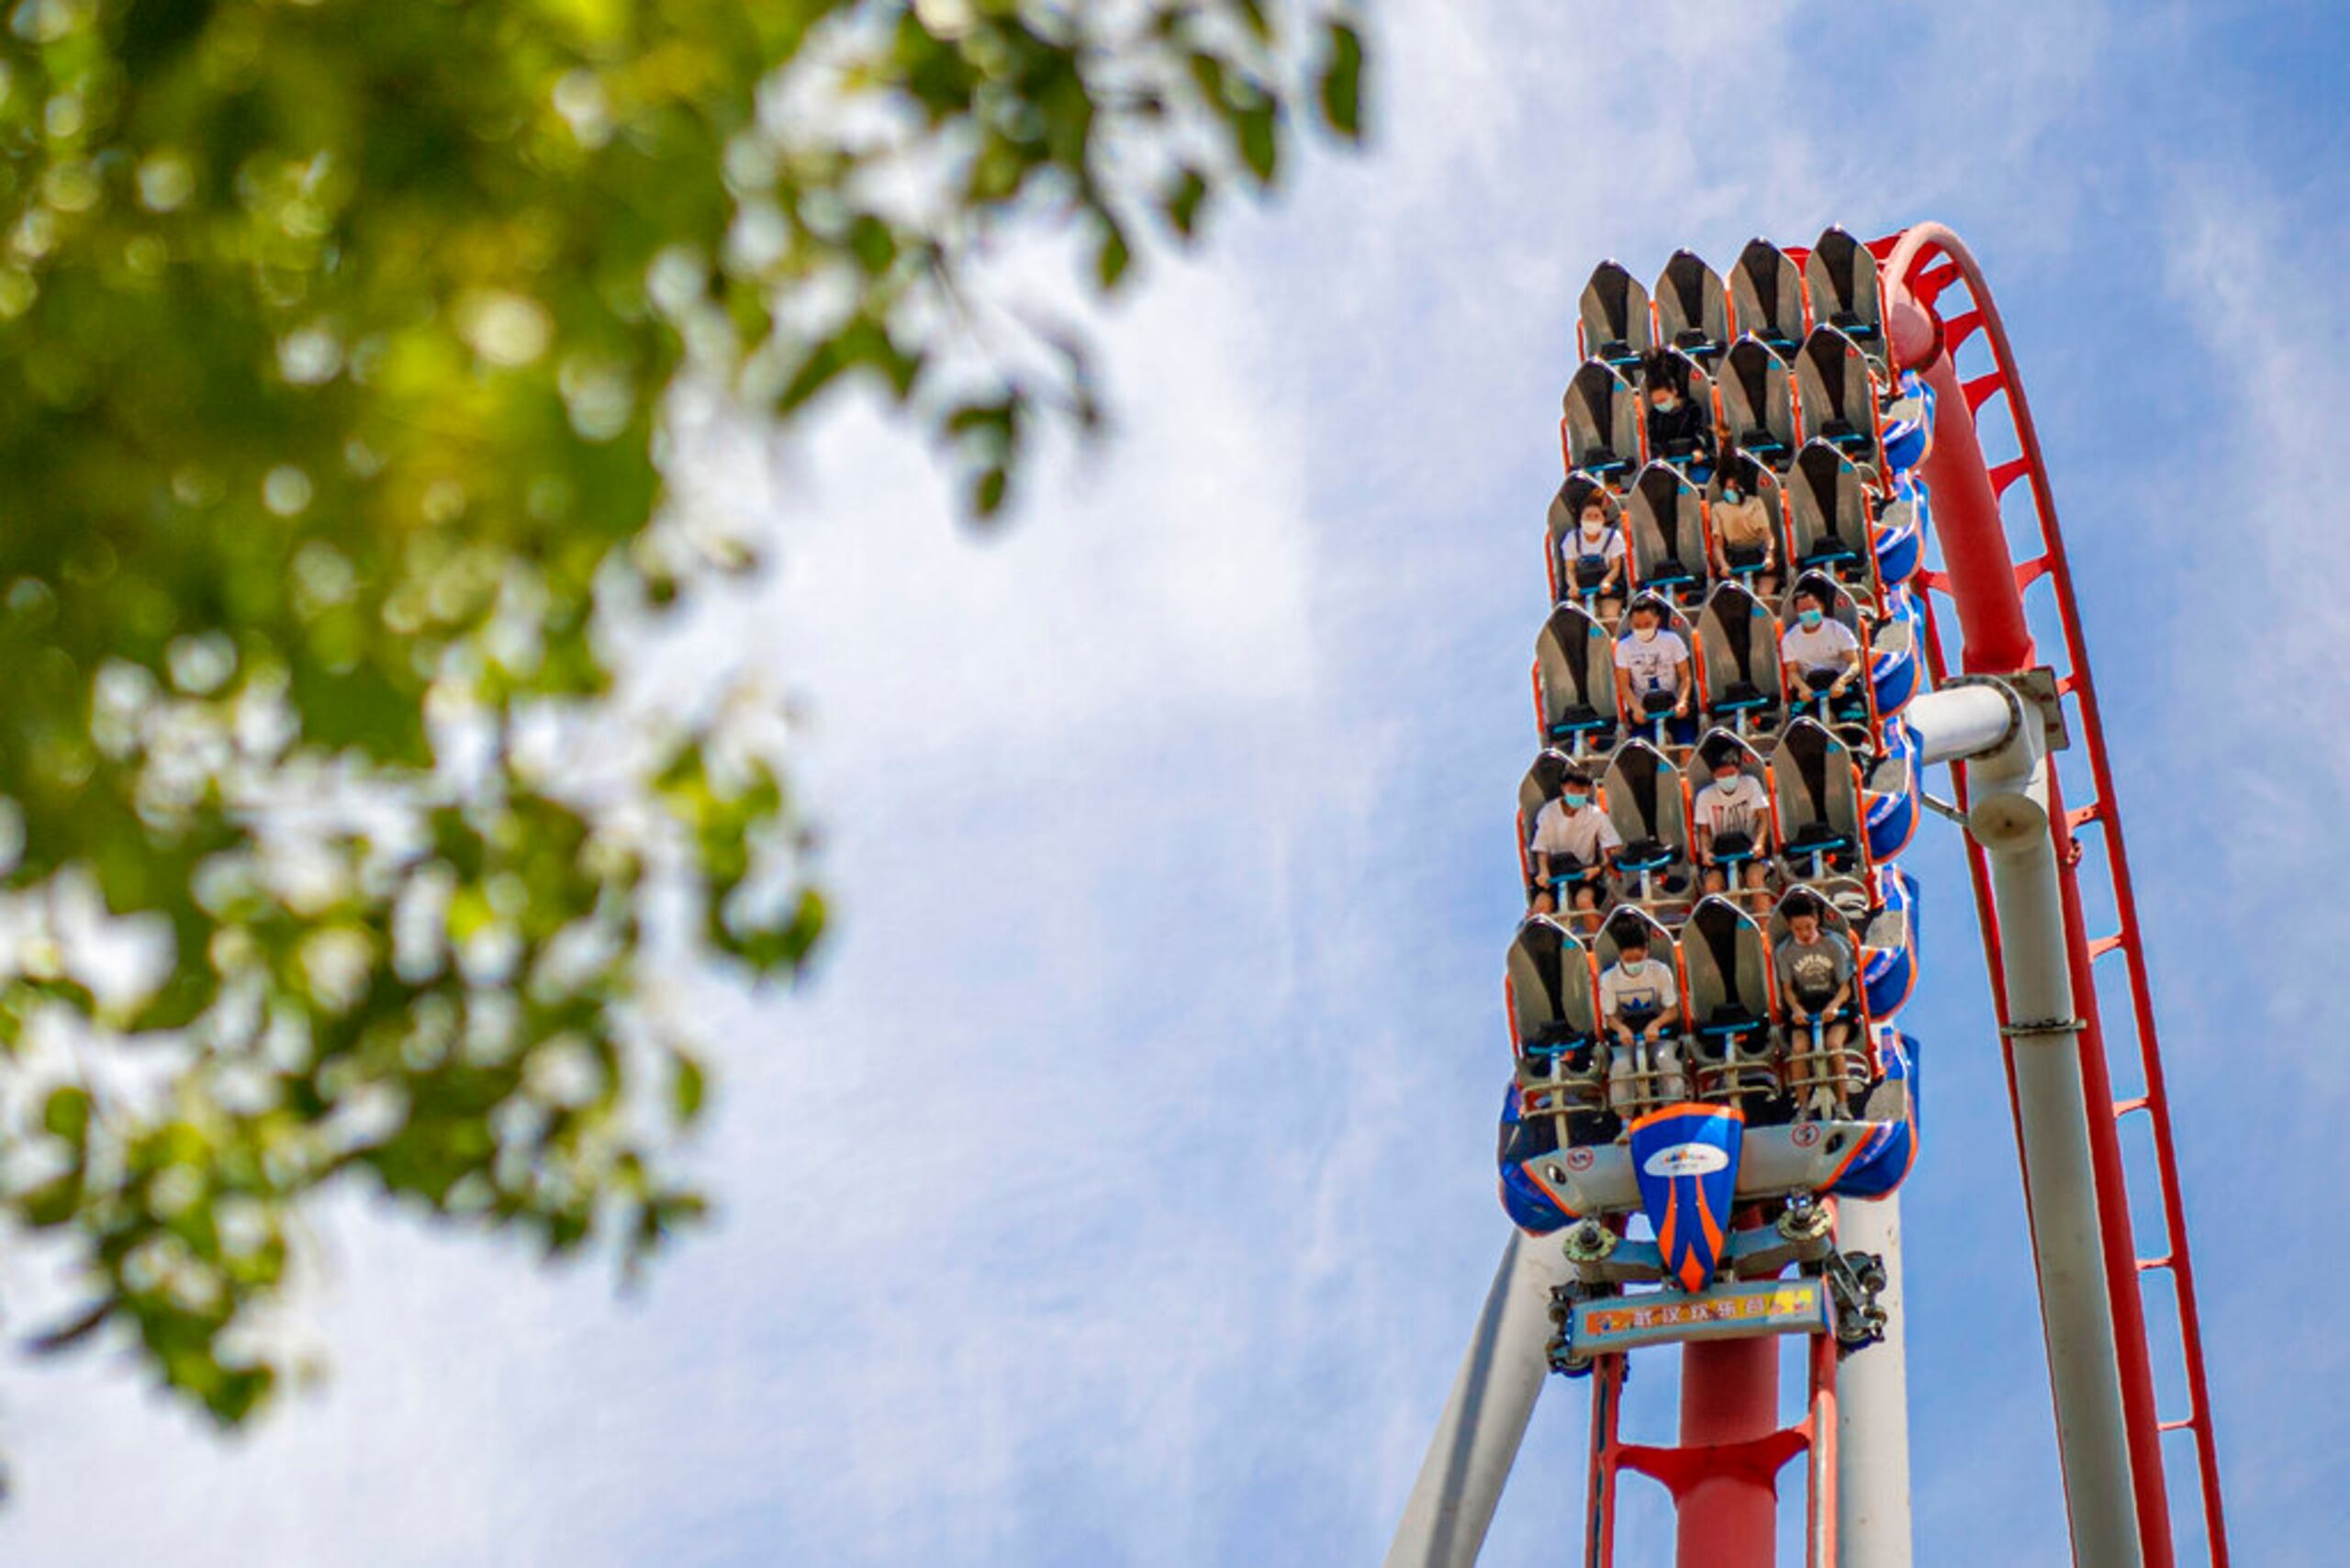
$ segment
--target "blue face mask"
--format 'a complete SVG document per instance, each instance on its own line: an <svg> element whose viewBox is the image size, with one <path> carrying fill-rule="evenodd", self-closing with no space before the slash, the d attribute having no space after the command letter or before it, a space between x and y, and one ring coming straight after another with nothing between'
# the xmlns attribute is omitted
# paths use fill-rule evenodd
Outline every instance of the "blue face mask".
<svg viewBox="0 0 2350 1568"><path fill-rule="evenodd" d="M1799 622L1806 630L1817 629L1821 623L1824 618L1823 612L1817 609L1806 609L1799 611Z"/></svg>
<svg viewBox="0 0 2350 1568"><path fill-rule="evenodd" d="M1581 810L1588 803L1590 797L1586 794L1565 792L1561 798L1569 810Z"/></svg>
<svg viewBox="0 0 2350 1568"><path fill-rule="evenodd" d="M1722 492L1722 498L1726 503L1733 505L1738 504L1741 498L1739 490L1733 487L1725 487Z"/></svg>

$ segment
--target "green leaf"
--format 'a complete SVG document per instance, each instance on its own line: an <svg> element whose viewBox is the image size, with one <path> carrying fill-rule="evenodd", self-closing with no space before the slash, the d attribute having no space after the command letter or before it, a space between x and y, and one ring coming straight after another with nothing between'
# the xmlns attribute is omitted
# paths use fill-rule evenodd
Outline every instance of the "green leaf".
<svg viewBox="0 0 2350 1568"><path fill-rule="evenodd" d="M1320 74L1318 92L1323 118L1331 129L1350 140L1360 140L1361 133L1360 95L1363 53L1360 37L1353 27L1335 18L1325 25L1326 57Z"/></svg>
<svg viewBox="0 0 2350 1568"><path fill-rule="evenodd" d="M1125 275L1132 259L1132 253L1125 237L1117 222L1105 213L1100 217L1102 234L1096 255L1096 268L1099 283L1105 293L1115 291Z"/></svg>
<svg viewBox="0 0 2350 1568"><path fill-rule="evenodd" d="M1199 169L1186 165L1171 187L1162 193L1160 207L1177 232L1187 240L1196 237L1199 216L1210 192L1209 183Z"/></svg>
<svg viewBox="0 0 2350 1568"><path fill-rule="evenodd" d="M44 1101L41 1117L42 1126L51 1135L79 1148L85 1139L91 1114L91 1102L87 1092L78 1086L68 1084L53 1088Z"/></svg>

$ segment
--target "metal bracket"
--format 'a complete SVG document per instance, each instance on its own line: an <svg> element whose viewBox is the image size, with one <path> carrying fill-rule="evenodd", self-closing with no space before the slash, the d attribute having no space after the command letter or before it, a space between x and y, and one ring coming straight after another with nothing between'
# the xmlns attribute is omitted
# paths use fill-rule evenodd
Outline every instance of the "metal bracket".
<svg viewBox="0 0 2350 1568"><path fill-rule="evenodd" d="M2046 739L2046 749L2052 753L2069 749L2071 743L2056 675L2051 666L2042 666L2000 677L2023 699L2035 706L2042 715Z"/></svg>
<svg viewBox="0 0 2350 1568"><path fill-rule="evenodd" d="M1855 1250L1830 1254L1823 1262L1822 1276L1829 1288L1835 1316L1835 1331L1841 1356L1883 1340L1888 1318L1886 1310L1877 1301L1887 1282L1880 1254Z"/></svg>

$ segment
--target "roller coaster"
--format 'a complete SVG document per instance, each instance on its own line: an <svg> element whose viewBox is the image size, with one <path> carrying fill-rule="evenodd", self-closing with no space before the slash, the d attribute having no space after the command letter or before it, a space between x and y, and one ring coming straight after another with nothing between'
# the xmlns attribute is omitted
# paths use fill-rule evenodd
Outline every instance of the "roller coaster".
<svg viewBox="0 0 2350 1568"><path fill-rule="evenodd" d="M1531 667L1539 753L1519 785L1516 835L1529 912L1508 947L1505 1000L1514 1064L1499 1126L1500 1196L1515 1229L1387 1560L1391 1568L1474 1563L1539 1394L1553 1373L1588 1384L1592 1418L1581 1546L1585 1568L1612 1568L1623 1475L1661 1483L1673 1499L1680 1568L1766 1568L1776 1561L1781 1474L1802 1459L1805 1568L1905 1568L1912 1562L1898 1190L1920 1151L1921 1045L1898 1026L1920 971L1918 888L1899 861L1927 814L1963 824L2018 1136L2075 1562L2085 1568L2226 1567L2228 1551L2187 1232L2146 967L2098 707L2049 481L2008 335L1975 257L1949 229L1928 222L1866 244L1832 227L1806 250L1751 241L1724 275L1685 250L1649 286L1607 260L1583 288L1560 431L1565 472L1542 535L1549 605ZM1666 1447L1623 1437L1628 1358L1667 1345L1680 1353L1679 1441ZM1781 1425L1778 1357L1788 1336L1805 1344L1802 1417ZM2025 592L2043 580L2062 644L2042 653L2026 617ZM2052 753L2085 760L2093 798L2067 804ZM2145 1121L2152 1160L2125 1168L2120 1126ZM2153 1368L2179 1368L2183 1407L2160 1408ZM2128 1006L2102 1018L2098 990L2110 970ZM2135 1092L2117 1098L2111 1041ZM1946 763L1950 797L1930 793L1930 769Z"/></svg>

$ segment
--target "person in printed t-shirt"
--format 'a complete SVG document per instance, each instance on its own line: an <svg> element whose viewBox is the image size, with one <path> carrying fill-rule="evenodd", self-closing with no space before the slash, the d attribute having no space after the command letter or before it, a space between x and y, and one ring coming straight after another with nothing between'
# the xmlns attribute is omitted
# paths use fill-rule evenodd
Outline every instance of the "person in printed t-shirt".
<svg viewBox="0 0 2350 1568"><path fill-rule="evenodd" d="M1662 1037L1679 1018L1678 976L1670 958L1651 958L1649 931L1643 923L1626 923L1617 936L1618 958L1602 973L1598 988L1603 1025L1611 1042L1608 1096L1610 1106L1622 1113L1632 1096L1638 1048L1645 1044L1651 1067L1662 1074L1658 1085L1666 1100L1678 1100L1686 1094L1677 1042Z"/></svg>
<svg viewBox="0 0 2350 1568"><path fill-rule="evenodd" d="M1624 843L1618 831L1596 800L1588 772L1571 765L1562 772L1561 794L1545 802L1535 819L1530 846L1538 887L1532 905L1533 913L1550 914L1559 910L1553 886L1562 882L1571 909L1581 913L1595 913L1599 906L1604 877Z"/></svg>
<svg viewBox="0 0 2350 1568"><path fill-rule="evenodd" d="M1744 862L1740 881L1745 888L1760 891L1765 885L1763 857L1770 817L1770 800L1761 781L1743 770L1741 753L1734 746L1719 744L1707 759L1710 780L1695 793L1692 807L1693 846L1706 892L1726 891L1729 875L1720 857L1727 853L1751 853L1752 857Z"/></svg>
<svg viewBox="0 0 2350 1568"><path fill-rule="evenodd" d="M1627 615L1631 629L1617 640L1614 654L1619 711L1636 724L1668 711L1675 721L1685 721L1690 712L1693 691L1690 648L1681 635L1664 627L1665 607L1662 598L1645 591L1634 599Z"/></svg>
<svg viewBox="0 0 2350 1568"><path fill-rule="evenodd" d="M1782 633L1779 655L1798 686L1817 695L1824 692L1830 704L1841 702L1863 678L1863 662L1861 644L1854 633L1833 616L1835 595L1827 585L1812 579L1799 584L1794 597L1796 621Z"/></svg>
<svg viewBox="0 0 2350 1568"><path fill-rule="evenodd" d="M1850 943L1825 932L1822 909L1816 896L1806 892L1791 897L1785 911L1789 933L1775 947L1774 965L1796 1052L1810 1050L1815 1024L1819 1025L1819 1044L1830 1052L1841 1054L1852 1030L1849 1023L1839 1015L1852 1000L1856 968ZM1844 1076L1837 1071L1829 1083L1814 1090L1801 1112L1806 1116L1850 1115Z"/></svg>

